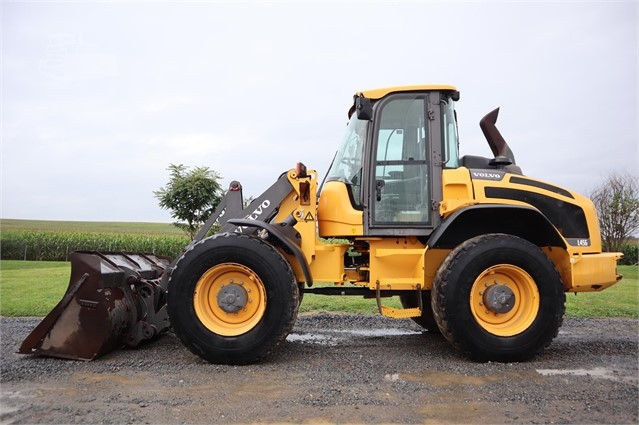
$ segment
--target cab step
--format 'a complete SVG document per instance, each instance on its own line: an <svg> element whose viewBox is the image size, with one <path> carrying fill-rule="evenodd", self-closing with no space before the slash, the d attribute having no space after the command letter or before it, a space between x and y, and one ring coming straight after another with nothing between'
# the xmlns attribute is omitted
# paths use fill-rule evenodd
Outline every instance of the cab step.
<svg viewBox="0 0 639 425"><path fill-rule="evenodd" d="M418 307L402 309L398 309L381 305L381 298L380 283L378 280L376 283L376 298L378 309L381 315L388 317L395 318L403 318L420 317L423 310L421 292L421 285L417 284L416 289L417 293Z"/></svg>
<svg viewBox="0 0 639 425"><path fill-rule="evenodd" d="M417 307L416 308L398 309L381 305L378 305L380 313L385 316L393 318L405 318L418 317L422 315L421 309Z"/></svg>

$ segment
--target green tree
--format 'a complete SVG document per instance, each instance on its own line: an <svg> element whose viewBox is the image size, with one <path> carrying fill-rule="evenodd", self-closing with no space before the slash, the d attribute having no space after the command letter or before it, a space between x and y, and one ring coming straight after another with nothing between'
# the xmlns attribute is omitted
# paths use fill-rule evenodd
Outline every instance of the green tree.
<svg viewBox="0 0 639 425"><path fill-rule="evenodd" d="M217 172L206 167L196 167L192 169L181 164L177 165L172 164L167 168L171 173L171 178L167 185L154 192L154 196L159 200L160 207L172 211L171 216L179 221L173 224L182 229L193 239L201 226L212 213L221 200L222 190L218 180L222 178Z"/></svg>
<svg viewBox="0 0 639 425"><path fill-rule="evenodd" d="M597 209L603 246L604 251L620 252L629 239L639 228L639 182L636 175L628 172L611 174L603 180L602 184L591 193L590 197Z"/></svg>

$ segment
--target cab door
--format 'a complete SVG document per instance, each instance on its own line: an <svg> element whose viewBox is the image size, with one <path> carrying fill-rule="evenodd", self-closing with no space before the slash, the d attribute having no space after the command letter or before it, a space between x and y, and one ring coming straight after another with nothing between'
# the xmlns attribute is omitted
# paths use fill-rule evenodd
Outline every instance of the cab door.
<svg viewBox="0 0 639 425"><path fill-rule="evenodd" d="M367 201L365 207L365 232L370 235L390 236L395 235L429 235L439 222L438 203L441 198L441 131L437 130L439 126L439 93L425 92L416 94L396 94L385 97L376 104L367 158L369 172L367 190Z"/></svg>

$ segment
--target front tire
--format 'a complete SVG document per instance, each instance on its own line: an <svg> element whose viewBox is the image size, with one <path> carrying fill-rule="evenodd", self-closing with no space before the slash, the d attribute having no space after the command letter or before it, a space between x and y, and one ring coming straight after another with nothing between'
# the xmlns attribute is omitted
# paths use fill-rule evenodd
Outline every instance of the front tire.
<svg viewBox="0 0 639 425"><path fill-rule="evenodd" d="M433 283L432 307L438 325L446 339L456 348L475 360L509 362L527 360L549 345L561 326L565 309L565 295L561 278L553 263L538 247L523 239L511 235L489 234L473 238L456 247L446 258L439 268Z"/></svg>
<svg viewBox="0 0 639 425"><path fill-rule="evenodd" d="M290 332L296 319L299 303L298 285L289 264L277 250L262 239L231 233L224 233L202 240L180 258L171 274L168 285L167 298L167 307L172 327L175 333L189 350L209 362L219 364L246 364L255 362L267 356Z"/></svg>

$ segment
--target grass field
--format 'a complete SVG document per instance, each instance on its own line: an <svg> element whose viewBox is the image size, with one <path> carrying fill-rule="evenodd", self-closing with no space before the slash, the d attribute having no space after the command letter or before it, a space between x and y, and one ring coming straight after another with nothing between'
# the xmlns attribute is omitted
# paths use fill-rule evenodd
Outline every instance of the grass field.
<svg viewBox="0 0 639 425"><path fill-rule="evenodd" d="M70 273L70 263L66 262L32 261L25 261L3 260L0 264L0 316L44 316L57 304L64 294L68 285Z"/></svg>
<svg viewBox="0 0 639 425"><path fill-rule="evenodd" d="M64 262L32 262L5 260L0 262L0 316L44 316L57 304L64 294L69 283L70 263ZM624 276L623 280L607 290L597 293L566 294L567 316L580 317L612 317L639 318L639 295L638 268L634 266L620 266L619 270ZM377 313L376 300L350 296L329 296L306 294L300 309L301 313L322 311L369 314ZM383 299L383 304L396 308L400 306L398 299Z"/></svg>
<svg viewBox="0 0 639 425"><path fill-rule="evenodd" d="M169 223L126 222L97 222L75 221L56 221L34 220L0 219L0 227L1 231L20 230L44 231L79 232L83 233L88 232L157 235L184 235L184 232L175 226Z"/></svg>

